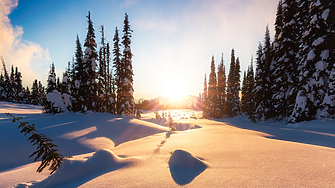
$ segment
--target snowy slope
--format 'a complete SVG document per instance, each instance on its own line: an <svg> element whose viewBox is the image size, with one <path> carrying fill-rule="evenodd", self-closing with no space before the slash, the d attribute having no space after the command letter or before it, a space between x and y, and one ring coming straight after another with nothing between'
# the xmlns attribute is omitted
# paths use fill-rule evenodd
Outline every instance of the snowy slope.
<svg viewBox="0 0 335 188"><path fill-rule="evenodd" d="M192 111L172 111L174 126L179 126L185 131L176 131L170 132L166 127L166 120L154 120L154 113L147 113L142 116L143 120L130 119L114 115L94 113L86 114L60 114L56 115L36 114L37 109L33 106L25 106L0 102L1 110L12 110L36 125L37 130L51 138L59 145L60 153L66 156L73 155L72 159L66 159L58 170L50 177L47 171L39 174L35 172L39 162L34 163L27 157L35 150L12 122L4 114L0 114L0 187L111 187L236 187L335 187L334 161L335 153L335 144L334 121L330 120L305 123L295 127L279 122L266 122L259 124L253 124L244 116L230 119L216 120L199 119L201 112L194 112L198 119L190 118ZM198 127L197 129L187 130L191 127Z"/></svg>

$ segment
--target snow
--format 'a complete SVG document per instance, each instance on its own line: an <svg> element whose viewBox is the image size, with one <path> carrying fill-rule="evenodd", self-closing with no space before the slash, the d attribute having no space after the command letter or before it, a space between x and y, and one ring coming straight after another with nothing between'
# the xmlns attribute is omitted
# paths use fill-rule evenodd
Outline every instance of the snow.
<svg viewBox="0 0 335 188"><path fill-rule="evenodd" d="M87 48L86 48L84 53L90 55L91 55L92 51L88 46Z"/></svg>
<svg viewBox="0 0 335 188"><path fill-rule="evenodd" d="M317 15L314 15L311 20L310 23L310 24L314 24L317 20Z"/></svg>
<svg viewBox="0 0 335 188"><path fill-rule="evenodd" d="M320 56L322 59L323 60L327 60L329 57L329 50L323 50L320 55Z"/></svg>
<svg viewBox="0 0 335 188"><path fill-rule="evenodd" d="M327 9L323 12L322 17L325 21L326 21L328 17L330 11L331 10Z"/></svg>
<svg viewBox="0 0 335 188"><path fill-rule="evenodd" d="M321 4L320 0L318 0L315 4L314 2L314 6L320 6Z"/></svg>
<svg viewBox="0 0 335 188"><path fill-rule="evenodd" d="M54 105L52 105L60 109L61 111L69 113L69 112L66 107L66 106L63 101L62 95L58 92L55 89L54 91L47 94L46 97L49 102L54 103Z"/></svg>
<svg viewBox="0 0 335 188"><path fill-rule="evenodd" d="M48 80L49 82L56 83L56 78L54 77L49 77Z"/></svg>
<svg viewBox="0 0 335 188"><path fill-rule="evenodd" d="M312 45L315 46L317 46L324 42L324 37L320 37L314 41Z"/></svg>
<svg viewBox="0 0 335 188"><path fill-rule="evenodd" d="M318 71L322 71L326 69L327 65L327 63L323 61L318 61L315 65L315 67L317 71L318 73Z"/></svg>
<svg viewBox="0 0 335 188"><path fill-rule="evenodd" d="M315 57L314 49L310 50L309 52L306 60L313 60Z"/></svg>
<svg viewBox="0 0 335 188"><path fill-rule="evenodd" d="M62 95L63 101L65 105L65 107L67 107L72 106L71 101L71 95L67 94L68 93L63 93Z"/></svg>
<svg viewBox="0 0 335 188"><path fill-rule="evenodd" d="M147 112L142 115L142 120L134 119L106 113L65 113L54 115L42 113L41 108L36 106L0 102L1 111L0 118L0 187L176 187L180 186L195 187L331 187L335 185L334 163L335 153L335 120L318 120L296 124L288 124L284 121L277 121L271 120L256 124L251 122L246 116L239 116L234 118L216 119L201 119L202 111L180 110L170 111L174 123L197 128L192 130L186 129L182 131L170 131L165 127L166 119L154 119L154 112ZM59 152L65 156L73 156L73 158L65 159L58 170L51 176L46 169L41 173L35 172L40 162L34 162L28 156L36 149L17 128L18 123L11 123L11 119L6 116L2 111L11 112L18 116L22 116L24 120L35 124L38 133L44 134L51 138L58 145ZM194 113L196 118L189 118Z"/></svg>

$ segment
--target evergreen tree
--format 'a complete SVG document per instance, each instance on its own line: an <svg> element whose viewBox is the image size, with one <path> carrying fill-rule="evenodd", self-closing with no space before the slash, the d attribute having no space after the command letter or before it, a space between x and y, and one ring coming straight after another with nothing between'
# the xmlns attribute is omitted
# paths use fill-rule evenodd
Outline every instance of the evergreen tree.
<svg viewBox="0 0 335 188"><path fill-rule="evenodd" d="M202 97L202 103L201 108L203 112L203 117L207 118L209 117L208 112L208 88L206 75L205 73L204 80L204 85Z"/></svg>
<svg viewBox="0 0 335 188"><path fill-rule="evenodd" d="M97 104L98 111L102 112L106 112L108 110L107 108L109 104L107 89L107 81L108 77L107 68L107 44L105 43L104 28L104 27L105 26L101 25L101 46L99 50L99 61L98 80L98 99L98 106Z"/></svg>
<svg viewBox="0 0 335 188"><path fill-rule="evenodd" d="M118 35L118 30L116 26L115 30L115 34L113 40L114 44L113 45L113 53L114 57L113 61L113 65L115 72L114 77L115 75L115 83L117 90L116 101L116 105L117 113L121 113L119 111L121 108L121 97L120 99L118 94L119 90L119 87L121 90L121 83L122 84L120 75L122 74L121 69L121 59L122 55L120 51L120 39ZM120 93L121 91L120 89Z"/></svg>
<svg viewBox="0 0 335 188"><path fill-rule="evenodd" d="M231 59L230 68L228 76L227 87L226 107L226 113L231 117L233 117L239 115L240 111L239 90L240 92L240 65L239 58L235 59L235 52L233 48L231 54Z"/></svg>
<svg viewBox="0 0 335 188"><path fill-rule="evenodd" d="M10 81L10 87L8 95L8 101L11 102L15 103L17 102L15 94L16 94L16 88L15 77L14 68L12 64L11 68Z"/></svg>
<svg viewBox="0 0 335 188"><path fill-rule="evenodd" d="M246 71L244 71L243 76L242 88L241 95L242 95L241 100L241 112L245 112L247 111L246 106L247 96L248 98L247 93L247 80Z"/></svg>
<svg viewBox="0 0 335 188"><path fill-rule="evenodd" d="M22 81L21 77L22 78L21 74L18 70L18 67L16 67L15 70L15 76L14 81L15 85L16 89L15 87L16 94L15 94L17 102L20 103L24 102L23 101L23 92Z"/></svg>
<svg viewBox="0 0 335 188"><path fill-rule="evenodd" d="M70 72L69 67L63 74L62 82L61 87L62 85L62 90L61 88L62 94L61 92L63 100L63 101L68 110L70 111L72 110L71 95L70 96L71 92L71 87L70 80L68 74L69 70Z"/></svg>
<svg viewBox="0 0 335 188"><path fill-rule="evenodd" d="M335 57L334 53L335 51L335 41L334 37L335 31L334 12L335 8L334 2L325 0L314 1L311 5L310 16L308 17L306 29L302 38L303 43L302 47L301 58L298 69L300 72L298 93L296 97L294 109L289 121L292 122L298 122L306 120L326 118L333 117L334 101L333 103L334 92L333 88L334 82L334 72L333 74Z"/></svg>
<svg viewBox="0 0 335 188"><path fill-rule="evenodd" d="M12 98L11 97L12 90L11 85L10 78L6 69L5 61L4 60L2 56L1 58L3 66L4 76L3 87L3 91L2 96L3 100L7 102L11 102Z"/></svg>
<svg viewBox="0 0 335 188"><path fill-rule="evenodd" d="M56 86L56 90L61 93L62 93L62 89L59 76L57 77Z"/></svg>
<svg viewBox="0 0 335 188"><path fill-rule="evenodd" d="M266 119L264 117L265 112L264 111L265 107L263 97L264 99L265 90L264 92L265 82L264 78L265 78L264 74L266 74L264 65L263 64L262 60L263 52L263 48L261 43L259 43L258 49L256 53L257 57L256 58L256 68L255 83L255 87L253 93L255 97L255 113L249 118L254 122Z"/></svg>
<svg viewBox="0 0 335 188"><path fill-rule="evenodd" d="M45 96L45 89L40 80L38 83L38 94L39 104L42 104L43 102L43 100Z"/></svg>
<svg viewBox="0 0 335 188"><path fill-rule="evenodd" d="M32 86L31 91L32 89L31 94L31 104L36 105L40 105L39 96L39 92L38 83L37 79L35 79Z"/></svg>
<svg viewBox="0 0 335 188"><path fill-rule="evenodd" d="M271 103L274 108L274 112L279 118L288 117L292 113L294 102L297 92L296 87L298 83L297 79L299 74L297 64L300 60L299 56L296 55L299 53L300 40L301 36L300 32L301 32L299 23L302 23L298 19L298 15L300 15L296 13L299 11L298 4L296 0L285 0L283 3L283 12L282 29L275 42L274 59L272 67L275 67L273 78L273 85L272 89L274 92Z"/></svg>
<svg viewBox="0 0 335 188"><path fill-rule="evenodd" d="M117 76L119 76L119 80L121 83L120 87L118 87L117 93L118 97L118 101L120 104L120 109L118 109L118 113L133 117L135 112L135 105L133 95L134 90L133 87L133 76L132 63L132 59L133 53L132 55L130 46L131 42L131 32L133 32L130 28L127 12L125 15L123 30L124 36L123 34L122 40L121 42L124 48L120 66L121 74Z"/></svg>
<svg viewBox="0 0 335 188"><path fill-rule="evenodd" d="M215 68L214 56L212 56L210 71L209 79L208 84L208 108L207 106L208 111L208 115L215 118L219 117L217 109L217 96L218 98L217 91L217 82Z"/></svg>
<svg viewBox="0 0 335 188"><path fill-rule="evenodd" d="M113 114L115 113L116 109L116 102L115 87L115 83L113 79L112 72L112 68L110 68L111 63L110 62L111 58L110 57L111 53L110 51L110 47L109 43L107 43L106 50L107 55L106 53L107 73L107 92L108 102L109 102L107 106L107 111Z"/></svg>
<svg viewBox="0 0 335 188"><path fill-rule="evenodd" d="M82 78L81 83L85 93L86 93L85 97L83 98L85 102L84 105L83 109L84 111L88 110L97 111L97 104L98 98L97 93L96 72L97 61L98 55L96 49L97 45L95 41L95 35L93 25L93 21L92 23L90 12L88 12L88 17L87 15L88 23L88 29L87 34L84 45L85 48L83 62L83 73L84 73Z"/></svg>
<svg viewBox="0 0 335 188"><path fill-rule="evenodd" d="M23 99L23 103L25 104L31 104L31 96L30 91L28 85L24 91Z"/></svg>
<svg viewBox="0 0 335 188"><path fill-rule="evenodd" d="M217 77L218 83L217 87L218 97L218 103L219 115L221 119L226 113L225 110L226 90L226 79L225 68L223 59L223 55L222 53L221 60L221 61L218 67Z"/></svg>
<svg viewBox="0 0 335 188"><path fill-rule="evenodd" d="M255 96L253 92L255 88L255 82L253 66L253 58L251 58L251 63L248 69L246 77L247 82L246 85L247 85L246 89L246 93L247 97L245 103L245 110L250 119L255 111Z"/></svg>
<svg viewBox="0 0 335 188"><path fill-rule="evenodd" d="M72 96L72 108L73 112L77 112L79 111L84 112L85 110L85 104L84 98L87 98L86 95L83 85L84 68L83 61L83 53L78 34L77 36L76 43L75 61L73 64L72 75L73 73L73 85L71 94Z"/></svg>
<svg viewBox="0 0 335 188"><path fill-rule="evenodd" d="M49 93L55 91L53 90L57 90L56 85L56 76L54 63L52 63L50 68L47 82L47 86L46 93Z"/></svg>
<svg viewBox="0 0 335 188"><path fill-rule="evenodd" d="M283 5L282 0L280 0L277 7L276 17L275 26L275 37L274 35L275 41L274 39L275 43L276 43L276 42L279 38L279 36L284 25L283 24Z"/></svg>

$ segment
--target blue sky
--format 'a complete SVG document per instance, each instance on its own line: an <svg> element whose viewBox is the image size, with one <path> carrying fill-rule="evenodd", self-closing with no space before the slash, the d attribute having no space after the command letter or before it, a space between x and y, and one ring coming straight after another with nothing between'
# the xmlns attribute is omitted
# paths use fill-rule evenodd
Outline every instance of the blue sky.
<svg viewBox="0 0 335 188"><path fill-rule="evenodd" d="M115 27L122 28L124 14L128 13L131 27L133 31L132 51L134 55L133 60L135 98L152 98L160 96L168 96L170 91L186 94L198 95L202 91L204 74L209 74L211 56L214 55L217 66L223 52L226 69L228 75L231 48L235 48L236 56L240 57L242 72L250 63L251 54L255 54L259 41L263 41L266 25L269 24L270 32L273 38L273 28L278 0L169 0L165 1L151 0L83 0L79 1L71 0L59 0L55 1L41 0L0 0L0 17L2 21L0 25L0 53L4 58L8 68L11 64L18 66L23 75L24 85L31 87L32 81L36 78L45 84L50 64L54 61L57 72L57 76L61 76L67 65L74 55L76 34L78 34L83 45L87 26L86 14L90 11L96 33L96 41L100 41L99 25L104 25L108 42L113 39Z"/></svg>

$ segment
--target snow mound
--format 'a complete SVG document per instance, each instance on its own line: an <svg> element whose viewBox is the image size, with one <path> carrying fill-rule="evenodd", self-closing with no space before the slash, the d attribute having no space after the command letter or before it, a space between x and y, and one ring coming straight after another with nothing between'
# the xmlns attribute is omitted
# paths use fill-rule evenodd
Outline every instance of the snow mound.
<svg viewBox="0 0 335 188"><path fill-rule="evenodd" d="M66 107L63 101L62 95L58 92L56 91L55 91L48 93L46 96L47 100L52 103L54 103L53 107L54 106L58 108L62 111L65 112L69 112Z"/></svg>
<svg viewBox="0 0 335 188"><path fill-rule="evenodd" d="M101 175L124 167L131 163L130 161L124 158L120 158L114 153L110 150L106 149L100 149L94 153L92 157L88 158L85 162L85 159L74 160L68 159L64 159L60 167L53 176L45 180L46 187L62 187L62 185L77 187L85 182Z"/></svg>
<svg viewBox="0 0 335 188"><path fill-rule="evenodd" d="M190 153L184 150L175 150L171 156L169 160L169 165L170 167L183 168L207 168L207 165L202 161L201 160Z"/></svg>
<svg viewBox="0 0 335 188"><path fill-rule="evenodd" d="M190 153L184 150L175 150L171 156L168 163L169 165L171 175L173 179L176 183L180 185L184 185L188 184L193 181L193 179L202 173L208 166L206 163L201 160Z"/></svg>

